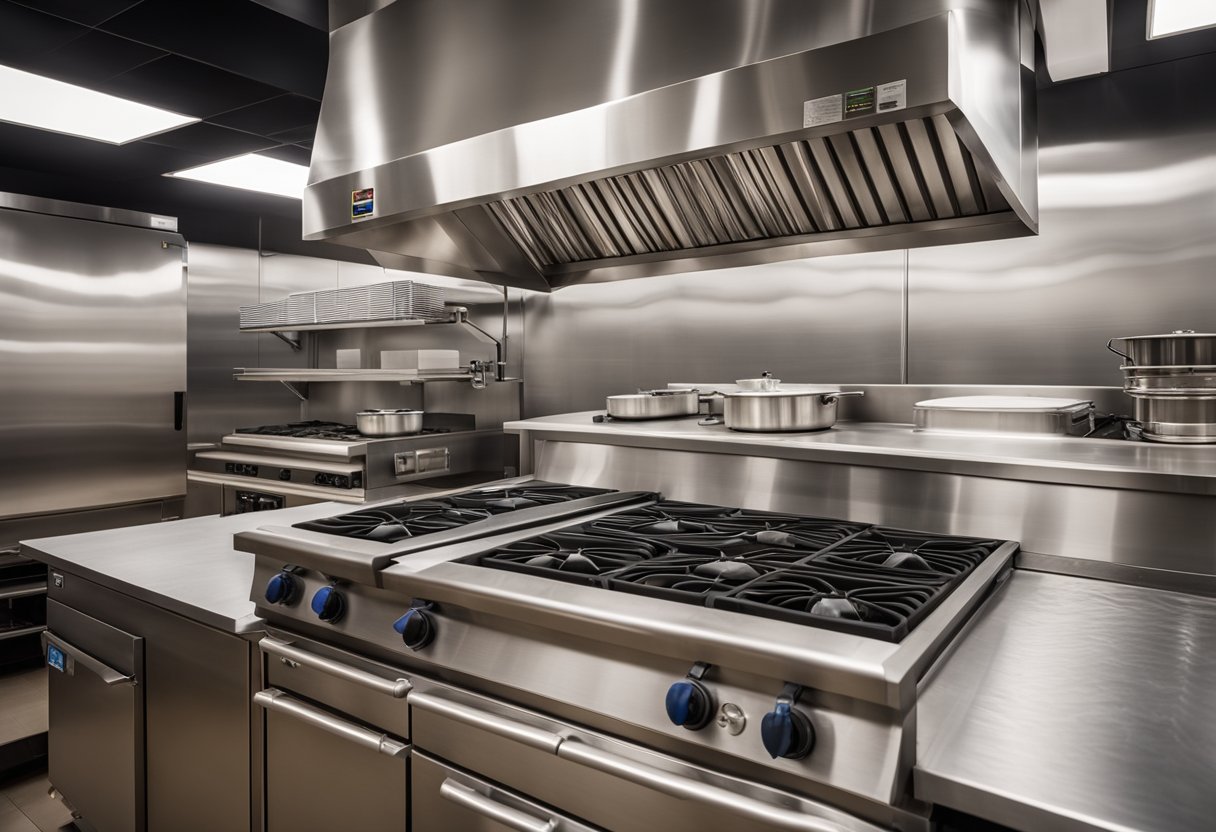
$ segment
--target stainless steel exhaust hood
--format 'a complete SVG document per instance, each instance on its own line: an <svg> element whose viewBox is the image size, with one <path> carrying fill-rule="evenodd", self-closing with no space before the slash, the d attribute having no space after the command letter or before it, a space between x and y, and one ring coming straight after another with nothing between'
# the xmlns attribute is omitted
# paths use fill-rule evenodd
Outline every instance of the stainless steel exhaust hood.
<svg viewBox="0 0 1216 832"><path fill-rule="evenodd" d="M385 266L482 280L544 291L565 285L858 251L967 242L1037 233L1037 205L1032 20L1020 0L487 0L362 0L370 12L333 30L329 72L304 205L304 236L368 249Z"/></svg>

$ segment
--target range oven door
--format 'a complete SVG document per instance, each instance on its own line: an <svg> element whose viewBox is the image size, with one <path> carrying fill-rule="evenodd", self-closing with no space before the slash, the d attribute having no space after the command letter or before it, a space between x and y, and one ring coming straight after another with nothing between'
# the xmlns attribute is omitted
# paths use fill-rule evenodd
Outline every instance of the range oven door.
<svg viewBox="0 0 1216 832"><path fill-rule="evenodd" d="M49 744L49 779L67 804L98 832L143 832L146 826L144 732L144 640L53 600L47 600L47 630L41 635L48 668Z"/></svg>
<svg viewBox="0 0 1216 832"><path fill-rule="evenodd" d="M378 832L407 832L409 810L408 795L409 762L408 717L404 698L411 684L395 670L312 644L266 636L259 644L265 661L267 687L254 695L253 702L264 711L266 832L299 832L303 830L374 830Z"/></svg>
<svg viewBox="0 0 1216 832"><path fill-rule="evenodd" d="M416 679L417 686L409 695L415 762L413 832L510 829L531 832L599 828L622 832L705 832L709 830L747 830L751 832L880 832L882 828L827 804L734 777L496 700L462 691L449 685ZM450 773L440 778L430 764L457 766L472 782ZM475 819L446 826L448 818Z"/></svg>

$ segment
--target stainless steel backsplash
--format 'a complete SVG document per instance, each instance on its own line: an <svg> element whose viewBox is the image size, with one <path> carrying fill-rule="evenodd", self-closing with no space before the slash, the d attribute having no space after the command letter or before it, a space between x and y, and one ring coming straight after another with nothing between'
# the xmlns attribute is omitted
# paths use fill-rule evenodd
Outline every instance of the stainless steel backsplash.
<svg viewBox="0 0 1216 832"><path fill-rule="evenodd" d="M1118 359L1104 349L1108 337L1216 327L1216 295L1209 284L1216 269L1216 113L1207 84L1216 73L1216 56L1208 55L1062 84L1041 91L1039 99L1041 234L1033 238L825 258L638 281L566 288L550 295L529 295L526 304L526 413L531 416L603 406L603 396L678 380L730 380L768 370L784 380L841 383L998 384L1105 386L1121 384Z"/></svg>

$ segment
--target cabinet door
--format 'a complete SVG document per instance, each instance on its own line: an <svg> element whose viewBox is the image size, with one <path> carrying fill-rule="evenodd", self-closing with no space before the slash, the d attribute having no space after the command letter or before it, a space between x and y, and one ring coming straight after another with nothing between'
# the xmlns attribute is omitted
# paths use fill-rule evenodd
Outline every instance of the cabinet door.
<svg viewBox="0 0 1216 832"><path fill-rule="evenodd" d="M54 601L48 601L48 630L43 636L48 666L49 738L49 779L68 804L99 832L143 832L145 825L143 684L143 640Z"/></svg>
<svg viewBox="0 0 1216 832"><path fill-rule="evenodd" d="M276 690L262 692L256 700L266 708L266 832L301 832L357 829L361 832L406 832L408 820L408 745L392 737Z"/></svg>

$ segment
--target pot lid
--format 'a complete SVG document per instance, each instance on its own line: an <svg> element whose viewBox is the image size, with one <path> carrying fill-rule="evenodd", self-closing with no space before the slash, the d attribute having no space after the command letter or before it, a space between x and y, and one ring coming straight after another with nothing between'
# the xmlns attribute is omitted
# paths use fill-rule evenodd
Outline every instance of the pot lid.
<svg viewBox="0 0 1216 832"><path fill-rule="evenodd" d="M423 411L408 409L369 409L360 411L356 415L393 415L417 413L422 413Z"/></svg>
<svg viewBox="0 0 1216 832"><path fill-rule="evenodd" d="M1176 330L1171 333L1136 336L1125 336L1117 337L1111 340L1118 341L1134 341L1153 340L1176 339L1201 338L1216 338L1216 334L1212 333L1202 333L1191 330Z"/></svg>

